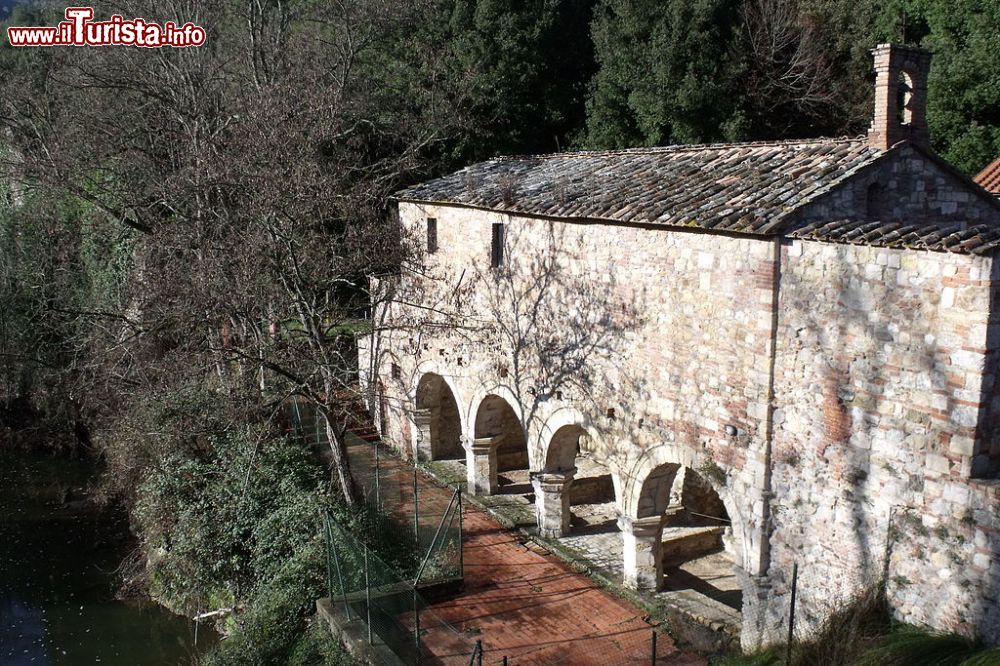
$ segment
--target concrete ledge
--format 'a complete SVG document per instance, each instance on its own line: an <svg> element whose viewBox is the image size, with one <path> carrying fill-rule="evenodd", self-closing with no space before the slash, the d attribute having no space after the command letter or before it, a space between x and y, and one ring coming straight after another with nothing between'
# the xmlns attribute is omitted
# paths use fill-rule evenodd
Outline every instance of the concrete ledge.
<svg viewBox="0 0 1000 666"><path fill-rule="evenodd" d="M316 601L317 614L327 625L334 638L342 643L350 654L364 663L373 664L383 664L387 666L407 666L387 645L373 645L368 642L368 629L366 624L361 618L348 620L341 604L332 604L331 598L322 598Z"/></svg>
<svg viewBox="0 0 1000 666"><path fill-rule="evenodd" d="M720 527L680 527L676 528L666 527L663 531L662 561L664 568L670 568L692 559L723 550L723 537L724 529Z"/></svg>

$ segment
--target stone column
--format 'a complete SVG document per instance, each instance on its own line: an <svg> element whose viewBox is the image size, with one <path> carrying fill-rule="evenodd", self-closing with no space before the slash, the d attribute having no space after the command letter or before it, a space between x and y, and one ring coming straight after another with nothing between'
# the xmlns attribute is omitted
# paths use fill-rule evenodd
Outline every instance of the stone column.
<svg viewBox="0 0 1000 666"><path fill-rule="evenodd" d="M636 519L621 515L618 521L623 537L624 585L632 589L655 591L659 589L663 578L662 556L662 534L663 515Z"/></svg>
<svg viewBox="0 0 1000 666"><path fill-rule="evenodd" d="M417 431L417 435L413 452L414 460L418 461L430 459L431 449L431 429L432 413L430 409L416 409L413 418Z"/></svg>
<svg viewBox="0 0 1000 666"><path fill-rule="evenodd" d="M497 470L497 450L503 438L501 435L496 437L478 438L473 440L471 445L467 450L468 490L476 495L491 495L495 493L498 487Z"/></svg>
<svg viewBox="0 0 1000 666"><path fill-rule="evenodd" d="M537 518L540 533L543 537L556 538L569 534L571 514L570 509L570 496L569 491L577 468L573 468L569 470L551 473L541 472L532 475L532 484L534 488Z"/></svg>

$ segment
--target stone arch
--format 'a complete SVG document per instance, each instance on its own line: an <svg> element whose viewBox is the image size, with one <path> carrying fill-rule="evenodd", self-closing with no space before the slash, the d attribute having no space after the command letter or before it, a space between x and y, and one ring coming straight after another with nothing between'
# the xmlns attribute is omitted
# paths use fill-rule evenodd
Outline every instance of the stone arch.
<svg viewBox="0 0 1000 666"><path fill-rule="evenodd" d="M553 434L546 449L545 460L541 470L545 473L551 473L566 472L574 469L576 457L579 452L580 439L588 436L586 431L582 426L575 424L569 424L561 427Z"/></svg>
<svg viewBox="0 0 1000 666"><path fill-rule="evenodd" d="M523 422L523 410L510 391L497 386L495 390L478 394L474 415L470 425L470 444L467 448L467 458L468 488L476 495L492 495L500 489L500 480L504 481L509 492L514 487L527 486L527 477L529 466L528 435ZM504 479L499 478L499 472L509 472L523 471L523 484L513 480L511 475L505 475Z"/></svg>
<svg viewBox="0 0 1000 666"><path fill-rule="evenodd" d="M564 409L545 422L540 435L544 449L544 460L537 466L541 468L533 477L538 526L541 534L550 537L564 537L573 534L575 523L578 536L583 533L592 534L617 531L616 520L619 503L617 475L607 463L607 451L598 433L586 425L581 414L576 409Z"/></svg>
<svg viewBox="0 0 1000 666"><path fill-rule="evenodd" d="M559 409L548 418L539 430L537 438L532 447L532 470L553 471L550 460L566 454L558 450L566 443L566 436L570 437L569 443L575 446L579 437L586 436L597 455L606 455L606 449L603 438L597 430L590 425L590 421L577 409L569 407Z"/></svg>
<svg viewBox="0 0 1000 666"><path fill-rule="evenodd" d="M639 518L639 505L643 481L659 467L666 465L675 465L697 471L702 479L710 485L721 501L732 523L734 553L737 563L742 567L749 570L747 566L749 555L745 546L753 541L748 513L754 500L743 501L735 495L725 482L700 473L705 467L718 467L708 456L702 455L690 448L673 445L659 445L646 450L632 467L625 488L623 514L633 518Z"/></svg>
<svg viewBox="0 0 1000 666"><path fill-rule="evenodd" d="M748 570L746 545L753 542L750 524L747 519L752 502L740 502L724 480L698 471L717 468L705 454L690 448L673 445L659 445L646 450L632 466L626 485L622 523L623 532L625 580L628 585L641 588L656 588L662 583L662 559L671 557L669 552L661 552L664 526L668 519L667 511L674 482L681 470L697 479L698 486L713 492L725 510L731 527L725 549L732 558L740 588L746 594L744 575L739 572Z"/></svg>
<svg viewBox="0 0 1000 666"><path fill-rule="evenodd" d="M414 391L413 401L415 406L414 421L417 426L417 440L414 444L414 454L419 458L434 460L464 457L464 426L457 395L451 385L443 375L427 371L420 378Z"/></svg>
<svg viewBox="0 0 1000 666"><path fill-rule="evenodd" d="M468 393L463 388L462 378L451 373L450 369L430 358L419 363L410 377L410 382L414 377L419 380L410 386L410 396L411 404L416 405L416 390L423 375L430 373L440 376L451 391L457 402L462 425L462 431L463 437L467 437L470 418L470 404L463 397Z"/></svg>
<svg viewBox="0 0 1000 666"><path fill-rule="evenodd" d="M516 469L525 469L529 468L528 443L527 433L518 412L509 401L497 394L491 393L483 398L478 407L473 425L475 440L481 440L489 438L497 439L497 471L501 472Z"/></svg>
<svg viewBox="0 0 1000 666"><path fill-rule="evenodd" d="M466 436L471 441L477 437L475 429L475 425L479 410L485 400L491 395L503 399L511 408L517 417L526 438L530 445L534 439L529 436L529 430L525 411L515 391L507 385L493 383L489 384L483 383L476 388L467 407Z"/></svg>
<svg viewBox="0 0 1000 666"><path fill-rule="evenodd" d="M640 518L639 502L643 484L647 478L659 468L670 465L674 465L674 473L681 467L698 468L702 462L696 452L692 449L671 444L661 444L645 450L637 460L629 466L628 473L624 475L622 513L632 518Z"/></svg>

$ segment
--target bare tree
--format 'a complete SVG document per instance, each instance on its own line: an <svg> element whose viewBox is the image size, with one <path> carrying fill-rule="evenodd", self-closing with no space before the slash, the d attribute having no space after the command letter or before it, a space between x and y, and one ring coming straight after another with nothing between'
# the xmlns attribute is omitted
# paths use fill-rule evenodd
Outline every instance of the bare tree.
<svg viewBox="0 0 1000 666"><path fill-rule="evenodd" d="M742 9L744 37L738 48L745 49L744 60L747 64L744 86L755 117L786 123L786 127L777 129L779 135L808 120L825 119L837 105L836 81L816 22L810 15L802 11L797 0L749 0Z"/></svg>
<svg viewBox="0 0 1000 666"><path fill-rule="evenodd" d="M101 8L110 13L195 22L208 28L209 41L200 49L63 49L41 54L33 71L23 69L0 84L0 118L19 157L19 172L37 191L85 202L88 213L128 229L129 267L126 293L109 312L74 311L71 315L99 323L74 342L73 360L63 376L96 413L112 418L124 398L196 381L248 399L269 415L291 395L311 402L324 419L337 477L348 503L355 501L344 438L359 388L353 336L365 327L369 303L368 276L400 267L407 249L387 215L386 196L427 167L428 157L460 117L454 111L455 90L444 90L439 80L392 79L386 75L435 67L434 45L405 40L408 26L435 4L428 0L403 5L387 0L346 0L334 3L233 1L217 2L123 0ZM421 93L419 108L408 96Z"/></svg>

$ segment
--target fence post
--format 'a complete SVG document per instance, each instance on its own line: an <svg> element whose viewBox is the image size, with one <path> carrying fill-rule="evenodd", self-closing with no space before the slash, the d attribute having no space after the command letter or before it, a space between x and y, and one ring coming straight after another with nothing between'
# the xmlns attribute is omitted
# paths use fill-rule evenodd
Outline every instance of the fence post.
<svg viewBox="0 0 1000 666"><path fill-rule="evenodd" d="M324 513L325 524L327 540L327 564L329 580L328 582L331 599L332 604L333 595L333 590L332 573L330 570L330 563L331 559L335 565L342 598L344 603L345 613L348 621L352 621L352 614L350 605L347 599L347 592L344 584L342 571L334 541L334 523L332 518L329 513Z"/></svg>
<svg viewBox="0 0 1000 666"><path fill-rule="evenodd" d="M367 620L367 626L368 640L369 644L373 644L373 635L371 615L371 603L369 575L369 565L368 548L363 546L364 551L365 579L366 616Z"/></svg>
<svg viewBox="0 0 1000 666"><path fill-rule="evenodd" d="M797 586L798 565L796 561L793 565L790 604L789 619L786 652L786 664L790 666L792 654L792 648L794 637L794 623Z"/></svg>
<svg viewBox="0 0 1000 666"><path fill-rule="evenodd" d="M654 628L651 633L652 638L651 647L651 662L653 666L655 666L658 658L657 653L657 634Z"/></svg>
<svg viewBox="0 0 1000 666"><path fill-rule="evenodd" d="M378 440L373 441L375 464L375 502L376 510L381 511L380 490L380 464Z"/></svg>
<svg viewBox="0 0 1000 666"><path fill-rule="evenodd" d="M414 588L412 597L413 601L414 615L414 639L418 665L422 660L422 653L420 645L420 610L418 600L418 592L416 588Z"/></svg>
<svg viewBox="0 0 1000 666"><path fill-rule="evenodd" d="M419 515L418 498L419 494L418 487L418 475L415 460L413 471L413 488L414 520L414 537L418 550L420 548L419 525Z"/></svg>
<svg viewBox="0 0 1000 666"><path fill-rule="evenodd" d="M459 529L458 541L460 562L459 571L462 578L464 581L464 525L462 493L461 486L459 485L455 487L458 495Z"/></svg>

